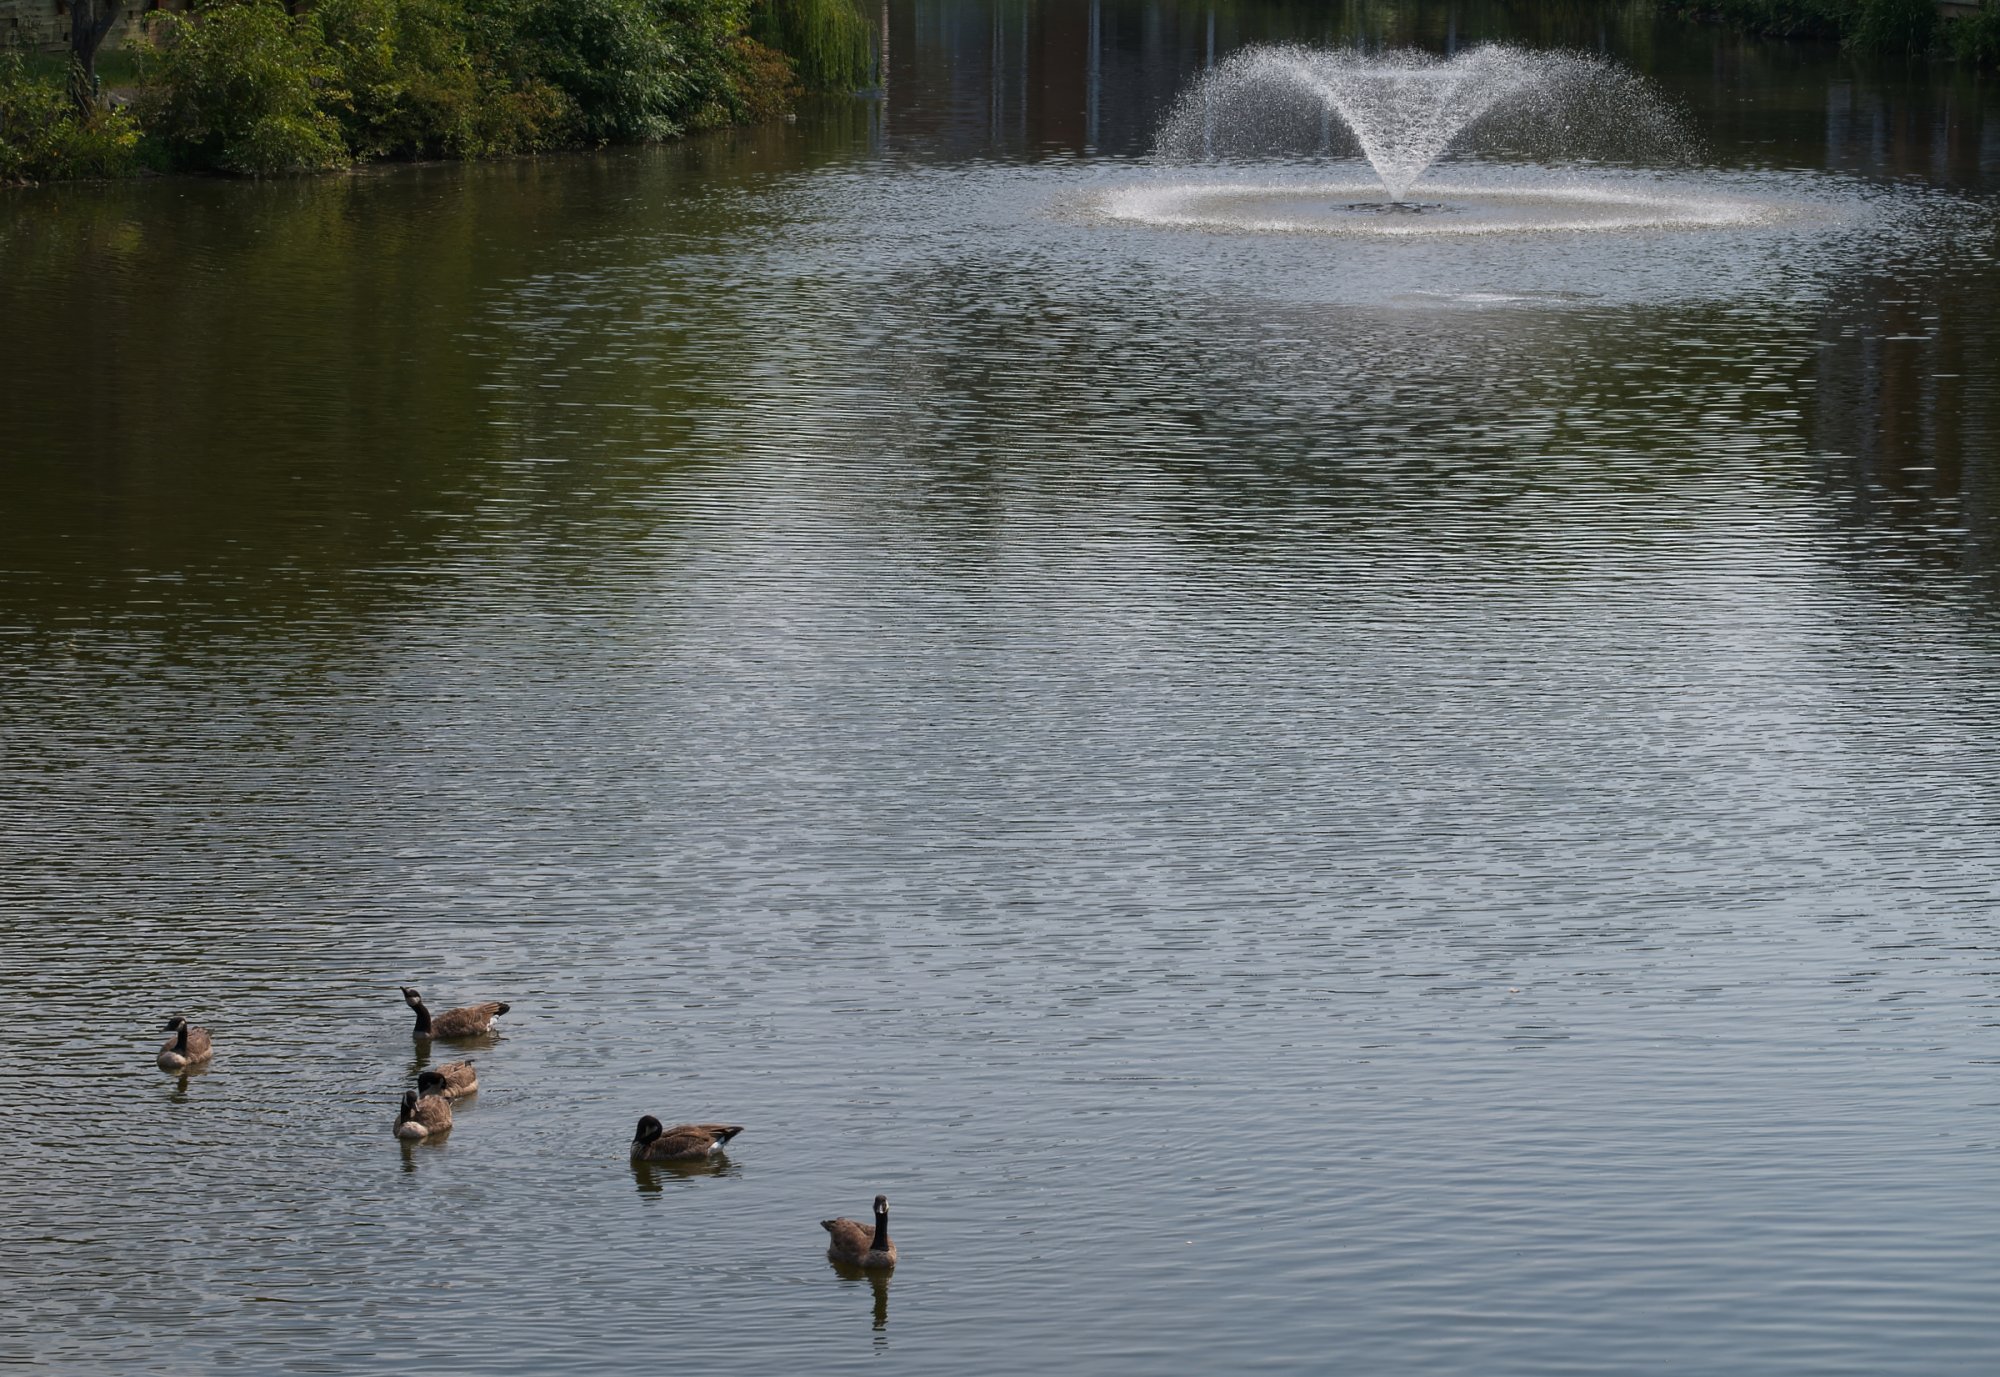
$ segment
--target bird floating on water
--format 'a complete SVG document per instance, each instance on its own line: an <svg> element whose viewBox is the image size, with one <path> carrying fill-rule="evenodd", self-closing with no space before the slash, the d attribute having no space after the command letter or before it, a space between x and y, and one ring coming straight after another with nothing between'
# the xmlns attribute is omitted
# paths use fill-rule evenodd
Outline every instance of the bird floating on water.
<svg viewBox="0 0 2000 1377"><path fill-rule="evenodd" d="M453 1125L451 1106L444 1095L445 1078L435 1071L426 1071L418 1077L418 1090L405 1092L394 1128L396 1137L412 1140L441 1135L450 1131Z"/></svg>
<svg viewBox="0 0 2000 1377"><path fill-rule="evenodd" d="M429 1012L418 990L412 987L400 987L406 1003L415 1013L414 1037L421 1039L453 1039L475 1037L492 1031L492 1023L495 1018L508 1012L510 1005L504 1002L491 1002L459 1007L434 1016Z"/></svg>
<svg viewBox="0 0 2000 1377"><path fill-rule="evenodd" d="M446 1100L453 1101L471 1096L479 1090L479 1082L474 1062L469 1058L444 1064L436 1068L434 1073L442 1078L443 1085L440 1092Z"/></svg>
<svg viewBox="0 0 2000 1377"><path fill-rule="evenodd" d="M208 1029L191 1026L183 1015L175 1014L165 1024L166 1029L175 1032L175 1036L163 1044L156 1058L157 1064L162 1070L181 1071L206 1063L212 1057L212 1042Z"/></svg>
<svg viewBox="0 0 2000 1377"><path fill-rule="evenodd" d="M886 1195L878 1194L874 1200L874 1225L872 1229L857 1221L845 1218L822 1220L822 1226L831 1236L827 1255L833 1261L866 1268L893 1268L897 1263L897 1250L889 1235L888 1201Z"/></svg>
<svg viewBox="0 0 2000 1377"><path fill-rule="evenodd" d="M701 1159L720 1152L731 1139L742 1131L742 1126L718 1124L685 1124L667 1130L655 1116L645 1115L639 1121L629 1154L636 1161L684 1161Z"/></svg>

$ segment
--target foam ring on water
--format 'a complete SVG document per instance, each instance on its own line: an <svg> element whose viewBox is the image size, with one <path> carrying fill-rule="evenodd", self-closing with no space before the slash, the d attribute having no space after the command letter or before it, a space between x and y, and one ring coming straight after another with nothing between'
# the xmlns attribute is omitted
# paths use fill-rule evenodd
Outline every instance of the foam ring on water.
<svg viewBox="0 0 2000 1377"><path fill-rule="evenodd" d="M1663 187L1626 187L1561 183L1496 186L1424 183L1419 192L1424 214L1397 214L1378 182L1243 182L1130 186L1099 195L1094 210L1107 221L1134 225L1231 233L1395 237L1520 233L1691 230L1755 225L1783 219L1786 208L1778 204Z"/></svg>

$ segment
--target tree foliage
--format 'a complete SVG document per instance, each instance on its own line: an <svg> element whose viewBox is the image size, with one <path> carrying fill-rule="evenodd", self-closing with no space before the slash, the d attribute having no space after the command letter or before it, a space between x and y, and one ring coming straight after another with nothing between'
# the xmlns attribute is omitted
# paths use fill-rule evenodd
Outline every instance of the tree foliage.
<svg viewBox="0 0 2000 1377"><path fill-rule="evenodd" d="M851 90L870 83L875 59L873 27L856 0L759 0L751 20L751 33L762 42L791 56L801 82L809 88L828 91Z"/></svg>
<svg viewBox="0 0 2000 1377"><path fill-rule="evenodd" d="M9 48L0 48L0 184L122 175L135 169L139 128L126 112L79 107L65 79L39 76L31 72L19 53Z"/></svg>
<svg viewBox="0 0 2000 1377"><path fill-rule="evenodd" d="M563 94L547 82L507 69L456 0L322 0L314 13L339 73L345 99L334 112L354 158L463 158L542 150L567 141L572 109Z"/></svg>
<svg viewBox="0 0 2000 1377"><path fill-rule="evenodd" d="M1749 32L1773 37L1838 39L1852 51L1891 57L1921 57L1941 52L1985 66L2000 64L2000 0L1984 0L1978 13L1950 19L1942 18L1934 0L1661 0L1667 12L1686 18L1719 21Z"/></svg>
<svg viewBox="0 0 2000 1377"><path fill-rule="evenodd" d="M1958 19L1945 26L1950 46L1956 56L1963 60L1987 67L2000 67L2000 0L1986 0L1978 14Z"/></svg>
<svg viewBox="0 0 2000 1377"><path fill-rule="evenodd" d="M752 0L325 0L294 16L280 0L214 0L191 14L161 16L152 23L156 45L142 117L168 165L262 175L309 171L380 157L471 157L612 142L648 141L783 112L796 82L791 62L746 34Z"/></svg>
<svg viewBox="0 0 2000 1377"><path fill-rule="evenodd" d="M346 93L337 85L340 71L314 19L293 17L278 0L225 0L191 14L161 14L155 21L157 49L149 64L149 85L141 109L147 131L173 165L264 176L344 166L351 158L331 108L346 103Z"/></svg>

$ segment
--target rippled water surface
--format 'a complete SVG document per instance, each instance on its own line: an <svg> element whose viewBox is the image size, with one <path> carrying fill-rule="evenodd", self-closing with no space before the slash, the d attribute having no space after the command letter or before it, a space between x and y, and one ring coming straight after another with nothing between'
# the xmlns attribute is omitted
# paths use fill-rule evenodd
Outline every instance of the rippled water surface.
<svg viewBox="0 0 2000 1377"><path fill-rule="evenodd" d="M1591 10L1570 30L1507 34L1495 13L1421 8L1384 38L1601 44L1684 100L1711 147L1693 170L1447 167L1439 180L1628 190L1777 209L1715 223L1395 238L1157 222L1117 209L1350 183L1353 165L1163 170L1146 157L1152 122L1208 54L1208 11L1155 4L897 4L886 97L684 147L267 186L171 180L0 197L0 943L9 1075L0 1091L0 1361L75 1370L592 1372L650 1362L748 1371L1556 1373L1988 1373L2000 1339L2000 308L2000 111L1989 88ZM398 983L450 1003L511 1001L447 1141L405 1148L388 1131L415 1056ZM641 1113L748 1126L716 1170L633 1169L624 1146ZM817 1223L890 1195L904 1263L886 1283L834 1271ZM172 1010L214 1030L214 1067L180 1082L151 1064ZM1213 42L1322 35L1324 15L1238 7Z"/></svg>

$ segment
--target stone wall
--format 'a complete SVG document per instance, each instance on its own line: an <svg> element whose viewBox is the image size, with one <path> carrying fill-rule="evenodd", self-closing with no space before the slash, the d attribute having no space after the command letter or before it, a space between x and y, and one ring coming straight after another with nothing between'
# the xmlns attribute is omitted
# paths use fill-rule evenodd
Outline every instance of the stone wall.
<svg viewBox="0 0 2000 1377"><path fill-rule="evenodd" d="M68 0L0 0L0 47L15 45L28 52L61 52L67 49L70 21ZM106 49L116 48L136 37L139 24L144 12L162 8L184 9L184 4L159 0L126 0L106 40Z"/></svg>

